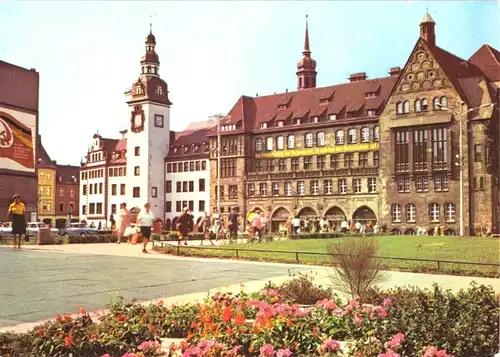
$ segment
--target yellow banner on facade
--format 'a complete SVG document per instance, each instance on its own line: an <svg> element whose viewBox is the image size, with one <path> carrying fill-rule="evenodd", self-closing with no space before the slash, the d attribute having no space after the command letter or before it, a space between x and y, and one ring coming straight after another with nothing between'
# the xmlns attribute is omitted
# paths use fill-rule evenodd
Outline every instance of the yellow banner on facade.
<svg viewBox="0 0 500 357"><path fill-rule="evenodd" d="M379 142L373 143L367 143L351 144L339 146L306 148L295 149L285 150L278 150L256 154L256 158L278 158L293 157L306 156L321 155L343 153L349 152L368 151L373 151L379 149Z"/></svg>

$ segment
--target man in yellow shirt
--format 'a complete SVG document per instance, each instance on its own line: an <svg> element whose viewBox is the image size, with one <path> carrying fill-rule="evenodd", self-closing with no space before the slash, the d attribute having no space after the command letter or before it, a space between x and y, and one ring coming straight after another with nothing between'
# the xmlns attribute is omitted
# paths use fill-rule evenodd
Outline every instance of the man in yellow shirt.
<svg viewBox="0 0 500 357"><path fill-rule="evenodd" d="M14 247L16 247L16 238L18 238L17 247L21 249L21 240L22 236L26 234L26 211L24 203L21 202L19 194L15 194L13 198L14 202L10 204L8 212L9 217L11 221L12 232L14 239Z"/></svg>

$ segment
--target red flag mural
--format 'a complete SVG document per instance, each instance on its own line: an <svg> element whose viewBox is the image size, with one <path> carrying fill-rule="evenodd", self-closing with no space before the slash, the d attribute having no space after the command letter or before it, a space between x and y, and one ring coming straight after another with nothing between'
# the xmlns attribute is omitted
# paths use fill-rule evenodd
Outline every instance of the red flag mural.
<svg viewBox="0 0 500 357"><path fill-rule="evenodd" d="M34 169L34 151L32 137L32 130L17 120L10 114L0 111L0 158L7 158L14 161L28 169Z"/></svg>

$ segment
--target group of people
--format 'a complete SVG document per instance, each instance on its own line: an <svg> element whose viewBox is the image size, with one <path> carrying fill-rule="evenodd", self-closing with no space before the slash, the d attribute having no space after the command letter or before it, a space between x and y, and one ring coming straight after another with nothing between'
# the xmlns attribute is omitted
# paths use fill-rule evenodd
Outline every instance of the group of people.
<svg viewBox="0 0 500 357"><path fill-rule="evenodd" d="M146 249L151 237L152 230L153 224L155 220L155 216L151 210L151 205L148 203L146 203L143 210L140 211L136 219L136 223L139 228L140 234L142 238L143 242L143 246L142 253L148 253ZM115 222L113 230L117 236L117 244L120 244L131 222L131 216L126 206L126 203L120 203L120 209L118 213L118 217ZM127 240L130 244L130 235Z"/></svg>
<svg viewBox="0 0 500 357"><path fill-rule="evenodd" d="M361 234L368 233L378 233L379 229L378 225L370 221L366 223L362 223L354 220L348 221L346 219L342 220L338 226L334 221L329 220L325 217L317 217L309 218L311 217L302 218L298 216L290 217L286 223L286 227L289 234L314 233L339 232L346 233L348 232Z"/></svg>

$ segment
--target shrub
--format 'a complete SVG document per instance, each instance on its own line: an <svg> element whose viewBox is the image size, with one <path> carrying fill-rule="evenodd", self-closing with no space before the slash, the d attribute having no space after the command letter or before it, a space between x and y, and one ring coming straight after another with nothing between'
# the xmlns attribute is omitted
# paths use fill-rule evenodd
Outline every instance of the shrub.
<svg viewBox="0 0 500 357"><path fill-rule="evenodd" d="M334 295L331 288L325 288L314 283L314 277L313 273L303 273L298 272L294 273L289 273L290 279L278 286L270 283L266 286L266 289L275 289L285 300L304 305L314 305L318 301L326 299L331 299Z"/></svg>
<svg viewBox="0 0 500 357"><path fill-rule="evenodd" d="M382 270L383 266L376 257L378 252L378 242L373 239L364 237L356 237L349 239L336 242L327 247L332 260L334 269L334 273L332 276L332 280L336 288L340 291L349 294L353 297L358 296L363 297L366 293L368 289L378 283L385 281L388 277Z"/></svg>

